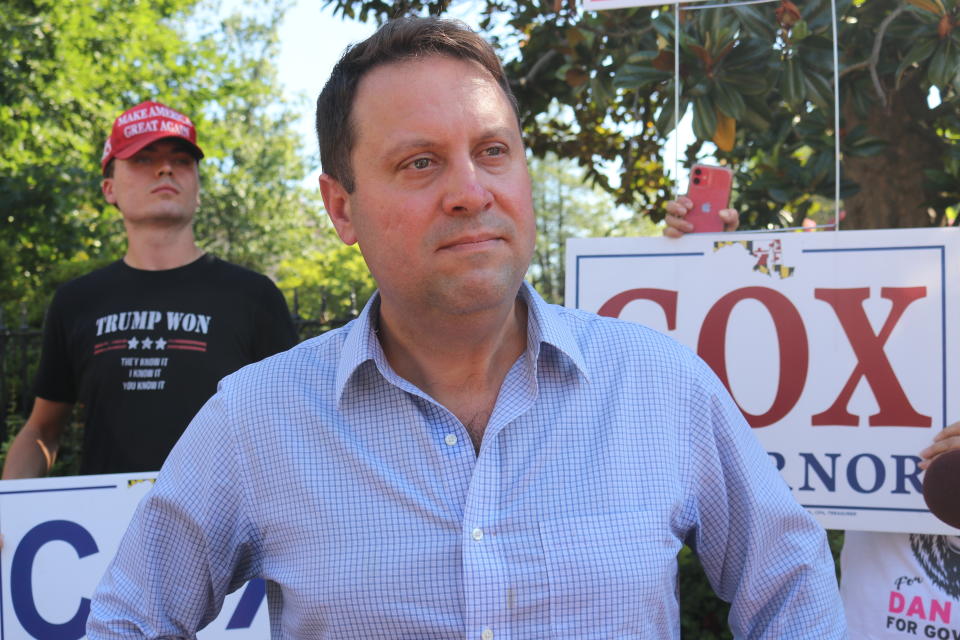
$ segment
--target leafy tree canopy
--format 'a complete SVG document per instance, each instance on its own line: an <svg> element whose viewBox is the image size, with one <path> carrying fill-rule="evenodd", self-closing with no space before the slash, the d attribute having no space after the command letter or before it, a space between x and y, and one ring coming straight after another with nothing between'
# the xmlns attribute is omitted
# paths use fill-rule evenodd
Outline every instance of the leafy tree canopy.
<svg viewBox="0 0 960 640"><path fill-rule="evenodd" d="M0 264L0 303L13 313L13 301L27 301L35 325L53 285L121 256L124 238L119 214L103 200L100 190L99 155L113 119L123 110L146 99L156 99L188 113L195 122L206 157L201 163L202 203L196 223L199 243L223 257L261 270L273 266L279 255L295 246L297 230L318 225L319 198L299 185L307 170L291 109L276 104L280 90L272 63L283 6L271 0L248 14L220 19L214 7L194 0L57 0L8 0L0 4L0 41L5 43L4 63L0 67L0 179Z"/></svg>
<svg viewBox="0 0 960 640"><path fill-rule="evenodd" d="M697 10L697 4L685 4L680 23L680 113L692 112L695 140L685 152L689 163L709 141L717 146L716 159L737 169L736 203L746 227L785 226L806 216L833 216L834 174L833 21L830 0L776 0L770 3ZM521 106L530 147L541 157L550 152L578 161L592 181L614 194L619 203L650 210L655 219L662 217L664 200L674 196L662 162L663 139L674 129L674 89L675 13L672 5L594 12L580 11L575 0L485 0L479 26L499 44ZM842 159L841 193L848 227L863 228L942 224L949 208L960 202L960 12L957 0L837 0ZM450 0L322 0L344 16L381 21L397 15L446 12ZM617 167L618 179L610 180L609 167Z"/></svg>

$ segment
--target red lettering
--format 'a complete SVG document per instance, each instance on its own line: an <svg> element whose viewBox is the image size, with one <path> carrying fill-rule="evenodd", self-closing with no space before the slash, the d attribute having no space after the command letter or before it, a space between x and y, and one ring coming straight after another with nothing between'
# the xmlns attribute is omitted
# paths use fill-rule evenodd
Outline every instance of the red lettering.
<svg viewBox="0 0 960 640"><path fill-rule="evenodd" d="M950 624L952 601L941 602L935 599L932 599L930 607L930 614L929 618L932 622L937 620L938 614L941 621L945 624Z"/></svg>
<svg viewBox="0 0 960 640"><path fill-rule="evenodd" d="M808 343L806 331L801 317L788 298L775 290L763 287L745 287L731 292L720 299L709 311L704 319L698 341L697 352L711 367L733 396L727 375L725 350L727 327L732 310L740 302L747 299L754 299L764 305L770 314L776 330L780 356L778 385L774 401L766 413L755 415L741 410L751 427L757 428L771 425L785 417L795 406L804 388L808 367Z"/></svg>
<svg viewBox="0 0 960 640"><path fill-rule="evenodd" d="M908 306L916 300L926 296L926 287L883 287L880 296L890 300L893 306L879 333L874 332L863 308L863 303L870 295L869 288L835 289L815 289L814 297L830 304L837 316L857 359L857 364L835 402L825 411L811 417L813 426L835 425L844 426L858 426L859 418L847 410L848 403L861 378L866 379L880 408L879 412L869 417L869 426L900 426L931 427L931 417L920 414L911 405L884 351L884 346L897 323Z"/></svg>
<svg viewBox="0 0 960 640"><path fill-rule="evenodd" d="M618 318L627 304L637 300L649 300L659 305L665 313L668 330L675 330L676 326L677 303L678 291L649 288L639 288L625 291L612 297L600 307L597 315Z"/></svg>
<svg viewBox="0 0 960 640"><path fill-rule="evenodd" d="M906 613L907 616L917 616L925 620L926 616L923 604L923 599L919 596L914 596Z"/></svg>
<svg viewBox="0 0 960 640"><path fill-rule="evenodd" d="M894 613L901 613L905 607L905 599L903 595L896 591L890 591L889 608L889 612Z"/></svg>

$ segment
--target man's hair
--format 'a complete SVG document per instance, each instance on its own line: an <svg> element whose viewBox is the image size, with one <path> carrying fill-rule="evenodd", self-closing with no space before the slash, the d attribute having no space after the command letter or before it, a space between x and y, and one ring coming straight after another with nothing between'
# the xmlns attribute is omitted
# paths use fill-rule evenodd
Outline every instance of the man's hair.
<svg viewBox="0 0 960 640"><path fill-rule="evenodd" d="M366 40L348 48L334 68L317 100L316 125L323 170L339 182L349 194L355 190L355 178L350 161L351 153L356 142L356 124L351 119L352 109L359 83L366 74L381 65L437 55L476 62L488 72L501 88L511 104L519 124L519 113L516 99L511 90L499 58L489 43L460 21L433 17L409 17L391 20Z"/></svg>

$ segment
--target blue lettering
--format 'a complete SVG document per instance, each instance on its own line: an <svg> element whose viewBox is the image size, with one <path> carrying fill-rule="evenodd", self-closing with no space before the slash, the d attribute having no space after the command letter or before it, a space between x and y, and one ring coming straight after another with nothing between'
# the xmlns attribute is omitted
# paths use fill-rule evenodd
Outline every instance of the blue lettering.
<svg viewBox="0 0 960 640"><path fill-rule="evenodd" d="M913 455L892 455L895 461L896 477L896 485L892 493L897 494L907 494L911 492L906 488L906 481L910 481L915 493L922 494L922 483L918 477L921 471L918 465L921 459L917 456ZM908 463L912 463L912 472L907 473L906 468Z"/></svg>
<svg viewBox="0 0 960 640"><path fill-rule="evenodd" d="M829 475L813 453L799 453L805 462L804 473L804 484L797 490L810 491L814 490L809 483L809 471L812 469L828 491L835 492L836 488L836 460L842 455L838 453L830 453L824 454L831 461L831 467Z"/></svg>
<svg viewBox="0 0 960 640"><path fill-rule="evenodd" d="M57 540L67 542L75 549L79 558L84 558L99 551L95 541L89 532L77 523L65 520L55 520L42 523L34 527L23 537L14 554L11 567L11 598L15 614L23 627L32 637L53 640L76 640L84 636L86 623L90 608L90 600L82 597L76 614L67 622L59 624L50 623L39 614L33 597L32 570L36 555L45 544Z"/></svg>
<svg viewBox="0 0 960 640"><path fill-rule="evenodd" d="M876 456L867 453L863 453L856 456L851 459L847 467L847 477L849 485L858 493L873 493L880 489L884 482L885 478L885 468L883 462ZM858 466L861 459L867 459L873 464L875 476L872 488L864 488L858 476Z"/></svg>
<svg viewBox="0 0 960 640"><path fill-rule="evenodd" d="M235 611L231 617L226 627L226 630L244 628L249 628L252 624L258 610L266 596L265 587L265 580L257 578L248 582Z"/></svg>

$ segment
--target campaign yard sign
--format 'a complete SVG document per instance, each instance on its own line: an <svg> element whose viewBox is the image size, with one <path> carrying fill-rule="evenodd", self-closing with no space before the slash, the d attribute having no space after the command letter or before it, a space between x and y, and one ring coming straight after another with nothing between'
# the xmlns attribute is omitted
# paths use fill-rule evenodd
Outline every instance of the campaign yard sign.
<svg viewBox="0 0 960 640"><path fill-rule="evenodd" d="M929 444L936 432L960 417L957 397L960 285L960 228L837 232L690 234L683 238L577 239L567 243L566 306L642 323L670 335L697 352L724 382L795 496L826 528L925 533L959 533L930 514L923 501L918 452Z"/></svg>
<svg viewBox="0 0 960 640"><path fill-rule="evenodd" d="M0 611L0 640L77 640L85 637L85 626L90 608L90 597L113 556L136 506L152 485L156 473L141 473L0 481L0 530L3 536L3 547L0 553L0 585L2 592ZM197 635L200 640L261 640L270 636L264 582L252 581L227 597L218 617Z"/></svg>
<svg viewBox="0 0 960 640"><path fill-rule="evenodd" d="M643 6L658 6L666 4L677 4L677 1L670 2L670 0L665 1L661 0L583 0L583 7L587 10L599 10L623 8Z"/></svg>

